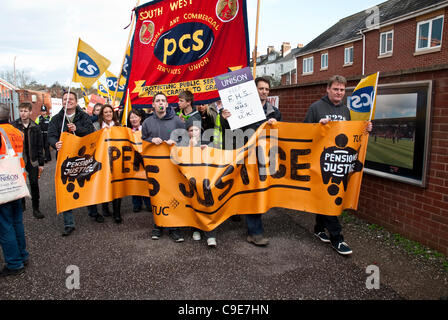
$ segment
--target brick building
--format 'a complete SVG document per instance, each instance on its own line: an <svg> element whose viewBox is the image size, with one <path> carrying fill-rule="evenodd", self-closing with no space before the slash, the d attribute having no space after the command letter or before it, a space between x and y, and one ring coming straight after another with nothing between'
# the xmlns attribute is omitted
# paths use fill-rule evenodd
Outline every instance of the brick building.
<svg viewBox="0 0 448 320"><path fill-rule="evenodd" d="M431 83L430 101L431 117L428 119L430 138L425 146L428 150L427 173L426 182L420 186L394 180L385 177L364 173L357 215L368 221L384 226L389 230L403 235L442 252L448 256L448 93L448 38L447 34L448 0L389 0L370 10L360 12L343 19L309 43L297 55L298 84L273 89L271 94L279 97L281 111L285 121L302 122L309 105L319 99L325 94L326 82L331 75L342 74L349 80L348 87L354 87L363 76L380 71L379 85L412 83L424 80ZM424 151L415 149L416 154Z"/></svg>
<svg viewBox="0 0 448 320"><path fill-rule="evenodd" d="M51 95L49 92L29 90L27 89L16 90L19 95L19 103L28 102L32 104L32 108L31 119L34 121L40 114L40 109L44 104L50 112L51 108Z"/></svg>

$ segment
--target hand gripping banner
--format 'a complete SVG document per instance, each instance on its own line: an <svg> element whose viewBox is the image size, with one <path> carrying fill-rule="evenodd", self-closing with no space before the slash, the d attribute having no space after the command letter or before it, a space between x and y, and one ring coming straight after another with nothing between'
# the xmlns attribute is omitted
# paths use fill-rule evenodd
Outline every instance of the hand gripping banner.
<svg viewBox="0 0 448 320"><path fill-rule="evenodd" d="M59 153L55 180L58 213L71 209L110 201L114 199L132 195L150 196L153 207L154 219L158 226L191 226L204 230L212 230L234 214L247 214L264 213L274 206L327 215L338 215L345 209L357 209L363 166L367 145L366 121L338 121L325 125L288 123L280 122L272 126L266 124L260 127L244 147L234 150L223 150L210 147L183 147L151 144L134 135L130 129L121 127L101 130L81 138L63 132L64 146Z"/></svg>
<svg viewBox="0 0 448 320"><path fill-rule="evenodd" d="M162 92L167 95L169 103L176 103L178 94L184 90L190 90L194 95L195 102L206 103L218 100L219 96L213 77L237 69L249 66L249 48L246 5L246 0L179 0L175 1L157 0L141 6L136 9L136 25L131 48L131 65L128 83L128 87L131 94L131 102L134 107L151 104L155 93Z"/></svg>

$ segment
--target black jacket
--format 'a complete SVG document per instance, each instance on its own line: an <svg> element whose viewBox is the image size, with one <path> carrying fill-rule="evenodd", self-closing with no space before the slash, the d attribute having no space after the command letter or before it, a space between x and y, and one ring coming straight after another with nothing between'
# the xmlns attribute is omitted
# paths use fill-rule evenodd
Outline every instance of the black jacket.
<svg viewBox="0 0 448 320"><path fill-rule="evenodd" d="M81 137L85 136L95 131L89 115L83 111L79 106L77 106L73 122L76 126L75 135ZM48 141L51 146L56 149L55 144L59 141L61 133L61 129L64 115L64 107L60 112L53 117L50 122L48 132ZM64 132L68 132L67 119L64 124Z"/></svg>
<svg viewBox="0 0 448 320"><path fill-rule="evenodd" d="M28 142L28 146L24 146L23 158L26 163L31 162L32 167L40 166L44 166L45 161L44 160L43 148L42 133L40 127L34 122L30 119L28 130L28 138L23 140ZM23 124L21 119L19 118L12 123L13 126L21 131L21 132L25 132L25 128ZM29 154L30 159L28 159L24 148L28 148Z"/></svg>
<svg viewBox="0 0 448 320"><path fill-rule="evenodd" d="M278 108L274 107L268 101L262 106L266 116L266 120L262 120L258 122L249 125L240 129L244 132L249 129L251 129L255 132L263 123L272 118L274 118L278 121L281 121L282 119L281 113ZM223 130L222 143L223 141L223 148L228 147L225 140L226 138L225 134L226 130L230 130L230 126L227 120L221 117L221 122ZM235 137L233 138L234 140L232 144L234 149L240 147L246 143L251 136L243 136L244 141L237 141L242 139ZM222 109L221 112L222 114Z"/></svg>

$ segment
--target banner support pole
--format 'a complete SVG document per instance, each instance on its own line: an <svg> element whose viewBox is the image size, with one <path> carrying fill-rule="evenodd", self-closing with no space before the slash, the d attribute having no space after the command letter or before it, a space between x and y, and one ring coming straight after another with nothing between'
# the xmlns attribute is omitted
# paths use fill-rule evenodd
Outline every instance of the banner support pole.
<svg viewBox="0 0 448 320"><path fill-rule="evenodd" d="M257 0L257 8L256 25L255 44L254 48L253 57L253 77L255 80L256 76L256 70L257 54L258 36L259 18L260 4L260 0Z"/></svg>
<svg viewBox="0 0 448 320"><path fill-rule="evenodd" d="M127 48L129 44L135 21L134 16L135 18L135 14L133 12L132 17L131 26L130 28L128 37L123 58L120 70L118 74L117 80L117 84L113 99L113 104L115 104L115 100L116 98L119 85L119 83L123 69L124 61L125 61ZM135 9L139 4L140 0L137 0L136 4L134 8Z"/></svg>

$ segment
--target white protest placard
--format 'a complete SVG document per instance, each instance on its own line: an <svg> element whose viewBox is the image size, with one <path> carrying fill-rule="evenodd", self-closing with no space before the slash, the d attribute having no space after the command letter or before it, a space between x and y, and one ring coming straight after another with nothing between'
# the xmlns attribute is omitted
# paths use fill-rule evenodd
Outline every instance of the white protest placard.
<svg viewBox="0 0 448 320"><path fill-rule="evenodd" d="M61 110L63 106L62 105L62 99L58 98L51 98L51 106L52 104L51 113L51 117L55 116Z"/></svg>
<svg viewBox="0 0 448 320"><path fill-rule="evenodd" d="M232 130L234 130L266 119L266 118L250 68L248 67L243 69L238 70L222 75L215 77L215 81L224 109L228 109L232 115L227 119Z"/></svg>

